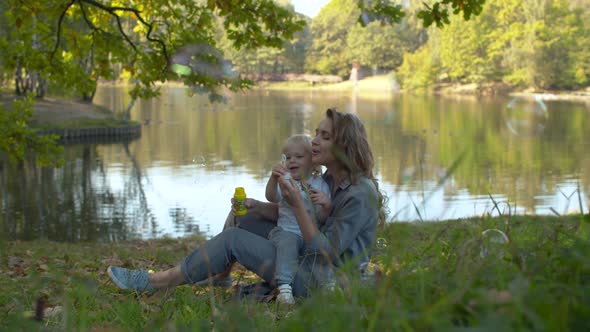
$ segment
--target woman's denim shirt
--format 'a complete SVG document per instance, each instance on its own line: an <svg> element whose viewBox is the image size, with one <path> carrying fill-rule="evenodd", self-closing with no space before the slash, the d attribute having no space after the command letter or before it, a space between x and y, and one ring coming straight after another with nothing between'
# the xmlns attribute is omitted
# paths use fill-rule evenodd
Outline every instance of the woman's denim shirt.
<svg viewBox="0 0 590 332"><path fill-rule="evenodd" d="M306 254L319 254L330 260L335 266L339 266L351 259L360 267L365 266L370 261L371 250L376 234L379 212L377 191L373 181L361 175L356 184L352 184L348 179L342 182L332 197L332 210L319 232L306 247ZM326 173L322 176L332 190L334 181L330 174Z"/></svg>

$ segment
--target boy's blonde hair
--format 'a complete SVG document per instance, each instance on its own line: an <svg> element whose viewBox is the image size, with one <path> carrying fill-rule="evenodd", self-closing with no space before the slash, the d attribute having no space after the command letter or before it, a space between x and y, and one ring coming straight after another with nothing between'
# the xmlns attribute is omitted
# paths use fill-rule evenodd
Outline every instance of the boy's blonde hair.
<svg viewBox="0 0 590 332"><path fill-rule="evenodd" d="M311 137L307 135L300 134L298 135L293 135L288 138L287 138L282 147L282 151L284 152L287 146L292 145L302 145L307 153L311 153L312 148L311 141L312 141Z"/></svg>

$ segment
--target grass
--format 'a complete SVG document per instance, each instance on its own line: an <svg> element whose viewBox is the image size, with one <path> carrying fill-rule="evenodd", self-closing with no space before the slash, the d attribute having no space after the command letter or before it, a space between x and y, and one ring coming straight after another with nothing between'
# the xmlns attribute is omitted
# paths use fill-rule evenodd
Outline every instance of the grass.
<svg viewBox="0 0 590 332"><path fill-rule="evenodd" d="M580 233L580 222L590 223L588 214L583 222L579 215L559 217L520 216L516 217L478 218L431 223L390 223L380 232L374 254L376 283L372 287L345 274L342 290L318 295L299 302L294 308L281 308L275 304L232 299L232 291L186 286L148 296L120 292L108 279L104 269L111 264L156 270L173 266L203 239L196 238L135 241L112 244L101 243L5 242L2 246L0 282L0 326L7 330L79 330L83 331L108 330L213 330L350 331L476 330L513 330L578 331L590 329L590 241ZM509 243L499 244L482 237L482 230L501 229L510 239ZM40 298L49 309L41 322L30 318ZM234 276L243 283L251 282L255 277L240 270Z"/></svg>

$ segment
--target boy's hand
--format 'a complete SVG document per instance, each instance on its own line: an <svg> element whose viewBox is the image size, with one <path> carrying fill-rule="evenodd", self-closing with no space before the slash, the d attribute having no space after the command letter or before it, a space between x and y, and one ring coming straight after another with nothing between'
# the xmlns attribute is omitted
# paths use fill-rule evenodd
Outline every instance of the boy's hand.
<svg viewBox="0 0 590 332"><path fill-rule="evenodd" d="M281 190L283 198L291 207L296 208L300 207L304 207L303 200L300 193L300 189L294 179L291 178L287 180L282 176L278 178L279 186Z"/></svg>
<svg viewBox="0 0 590 332"><path fill-rule="evenodd" d="M310 195L310 199L313 205L319 205L323 207L330 207L331 203L330 199L326 194L321 191L317 189L310 189L309 191Z"/></svg>
<svg viewBox="0 0 590 332"><path fill-rule="evenodd" d="M277 163L272 169L272 171L271 176L277 179L281 176L284 176L286 172L286 170L282 163Z"/></svg>

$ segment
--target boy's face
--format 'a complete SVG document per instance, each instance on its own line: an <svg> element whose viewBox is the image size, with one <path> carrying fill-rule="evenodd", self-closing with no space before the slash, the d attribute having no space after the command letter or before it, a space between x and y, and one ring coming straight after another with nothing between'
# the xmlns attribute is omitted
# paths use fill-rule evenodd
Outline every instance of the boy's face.
<svg viewBox="0 0 590 332"><path fill-rule="evenodd" d="M304 146L300 144L289 144L284 148L283 152L286 157L285 167L287 170L295 180L299 180L308 178L310 176L312 169L311 153L305 150Z"/></svg>

